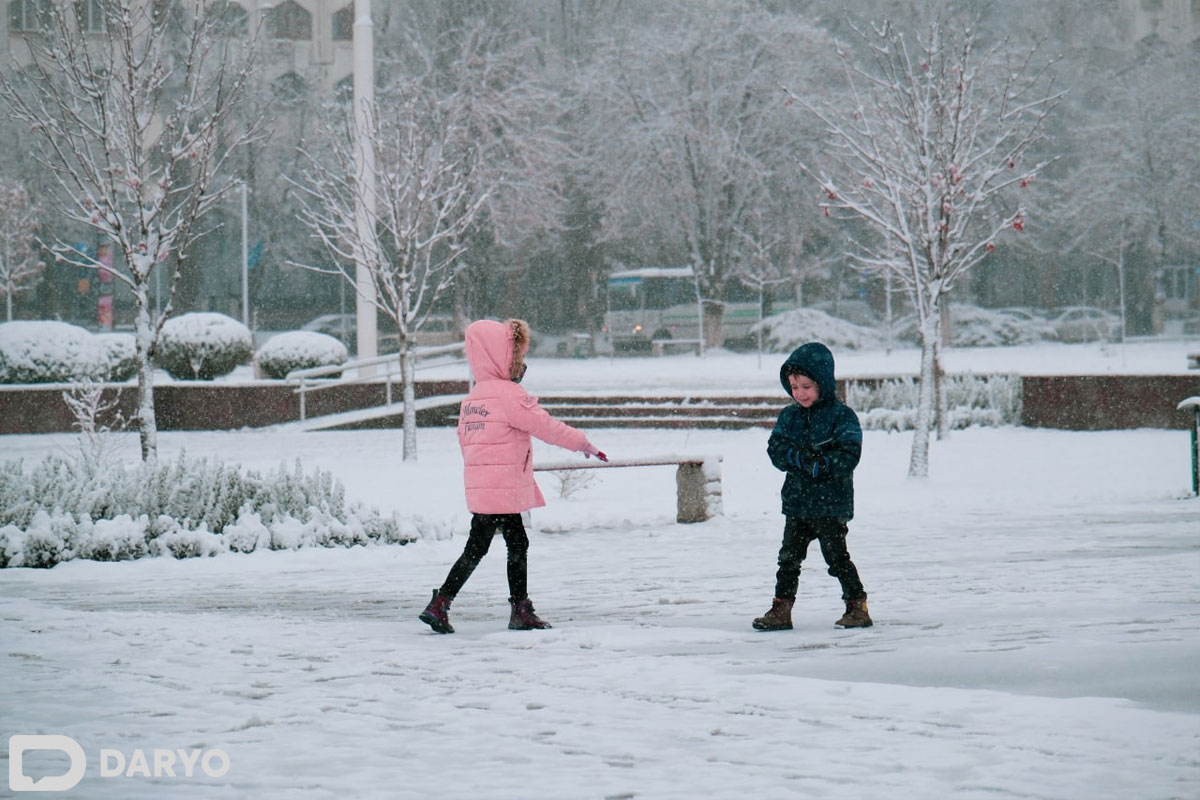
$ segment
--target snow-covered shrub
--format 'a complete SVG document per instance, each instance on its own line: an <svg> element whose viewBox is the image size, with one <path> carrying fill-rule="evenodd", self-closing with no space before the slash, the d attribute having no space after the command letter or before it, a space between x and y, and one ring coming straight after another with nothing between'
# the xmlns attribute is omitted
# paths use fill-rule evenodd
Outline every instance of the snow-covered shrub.
<svg viewBox="0 0 1200 800"><path fill-rule="evenodd" d="M208 380L228 374L236 367L248 361L252 353L252 335L247 327L233 318L215 312L192 312L169 319L163 325L157 345L155 363L177 379L195 379Z"/></svg>
<svg viewBox="0 0 1200 800"><path fill-rule="evenodd" d="M94 336L84 328L59 321L39 320L0 323L0 383L46 383L65 382L102 377L105 369L100 349Z"/></svg>
<svg viewBox="0 0 1200 800"><path fill-rule="evenodd" d="M342 342L333 336L312 331L293 331L276 335L265 342L255 355L255 362L260 373L265 377L281 379L294 370L344 364L348 358L348 350Z"/></svg>
<svg viewBox="0 0 1200 800"><path fill-rule="evenodd" d="M62 392L63 401L76 419L72 426L79 430L77 464L85 473L96 474L105 469L114 456L114 439L109 435L114 428L120 429L124 423L123 414L118 410L120 390L109 390L107 399L104 384L89 381L72 384L70 390Z"/></svg>
<svg viewBox="0 0 1200 800"><path fill-rule="evenodd" d="M123 382L135 376L137 372L136 346L134 336L127 333L103 333L94 335L103 372L99 379L114 382Z"/></svg>
<svg viewBox="0 0 1200 800"><path fill-rule="evenodd" d="M76 558L113 561L153 556L191 557L221 553L320 546L349 546L372 543L402 544L430 534L439 538L444 532L423 520L411 520L402 526L396 515L382 516L376 510L345 502L343 486L327 472L304 473L300 465L263 474L181 455L174 461L128 468L118 463L98 473L86 467L84 460L50 456L26 473L19 462L0 463L0 567L45 567Z"/></svg>
<svg viewBox="0 0 1200 800"><path fill-rule="evenodd" d="M945 377L950 428L963 428L975 425L986 426L1019 425L1022 411L1022 383L1019 376L999 375L984 376L957 375ZM864 429L901 431L915 428L919 384L912 378L898 378L872 383L849 381L846 385L846 403L857 412Z"/></svg>
<svg viewBox="0 0 1200 800"><path fill-rule="evenodd" d="M755 336L761 328L766 349L771 352L789 352L807 342L820 340L834 349L861 349L876 346L882 341L879 333L872 328L860 326L812 308L799 308L765 318L751 329Z"/></svg>
<svg viewBox="0 0 1200 800"><path fill-rule="evenodd" d="M1007 313L965 304L952 304L950 313L951 325L951 345L957 347L983 347L1031 344L1043 340L1052 330L1043 322L1026 321ZM898 324L896 335L897 339L911 343L920 343L916 320L910 317Z"/></svg>

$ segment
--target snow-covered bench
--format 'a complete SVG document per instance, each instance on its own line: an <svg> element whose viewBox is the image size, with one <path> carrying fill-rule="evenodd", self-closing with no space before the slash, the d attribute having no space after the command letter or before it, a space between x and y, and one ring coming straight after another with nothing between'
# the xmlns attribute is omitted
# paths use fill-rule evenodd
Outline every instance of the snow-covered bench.
<svg viewBox="0 0 1200 800"><path fill-rule="evenodd" d="M676 477L677 491L677 521L681 523L701 522L722 513L721 455L666 455L651 457L620 459L613 459L607 462L593 461L548 462L534 464L534 471L552 471L677 465Z"/></svg>

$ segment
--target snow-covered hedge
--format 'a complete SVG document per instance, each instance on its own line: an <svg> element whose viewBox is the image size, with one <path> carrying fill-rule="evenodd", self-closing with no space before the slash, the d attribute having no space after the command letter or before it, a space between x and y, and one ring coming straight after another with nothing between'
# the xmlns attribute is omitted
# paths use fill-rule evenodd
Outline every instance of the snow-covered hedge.
<svg viewBox="0 0 1200 800"><path fill-rule="evenodd" d="M100 379L112 382L123 382L135 376L137 372L136 346L134 336L127 333L101 333L94 336L100 356L102 371Z"/></svg>
<svg viewBox="0 0 1200 800"><path fill-rule="evenodd" d="M236 367L248 361L252 354L252 335L247 327L233 318L215 312L192 312L168 319L163 325L157 345L155 362L174 378L210 380L230 373Z"/></svg>
<svg viewBox="0 0 1200 800"><path fill-rule="evenodd" d="M971 374L946 377L947 406L949 417L949 427L957 429L978 425L988 427L1020 424L1022 409L1022 383L1019 376L1003 375L977 376ZM880 381L876 384L850 381L846 385L846 403L857 412L864 429L901 431L915 429L918 383L910 377Z"/></svg>
<svg viewBox="0 0 1200 800"><path fill-rule="evenodd" d="M108 369L101 348L92 334L84 328L60 321L38 320L0 323L0 383L53 383L102 378Z"/></svg>
<svg viewBox="0 0 1200 800"><path fill-rule="evenodd" d="M761 327L765 348L771 352L790 352L806 342L820 341L835 349L862 349L877 346L882 342L879 332L871 328L860 326L813 308L800 308L765 318L751 329L755 336Z"/></svg>
<svg viewBox="0 0 1200 800"><path fill-rule="evenodd" d="M349 356L346 346L335 337L312 331L293 331L276 335L265 342L255 355L255 362L259 371L264 377L282 379L292 370L344 364Z"/></svg>
<svg viewBox="0 0 1200 800"><path fill-rule="evenodd" d="M448 533L422 520L403 520L345 502L343 486L327 472L302 473L300 465L264 475L205 460L188 460L183 454L176 461L128 469L118 464L97 469L85 460L50 457L26 473L19 462L0 463L0 567L45 567L76 558L112 561L154 556L190 557L230 552L345 546L373 543L408 543L425 535L439 537Z"/></svg>

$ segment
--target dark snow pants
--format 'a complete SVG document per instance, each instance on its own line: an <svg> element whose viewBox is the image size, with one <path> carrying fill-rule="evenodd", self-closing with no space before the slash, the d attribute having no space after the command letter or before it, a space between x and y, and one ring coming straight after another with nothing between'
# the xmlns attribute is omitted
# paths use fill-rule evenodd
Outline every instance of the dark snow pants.
<svg viewBox="0 0 1200 800"><path fill-rule="evenodd" d="M808 518L786 517L783 540L779 553L775 592L776 598L795 600L802 564L810 544L814 539L818 541L830 575L838 579L841 585L843 599L848 600L860 599L866 596L856 568L848 552L846 544L847 524L838 518Z"/></svg>
<svg viewBox="0 0 1200 800"><path fill-rule="evenodd" d="M522 519L521 514L473 514L468 540L462 554L451 568L439 593L452 598L456 596L490 548L494 535L498 530L503 536L507 549L507 574L510 596L514 599L524 599L527 595L527 555L529 543Z"/></svg>

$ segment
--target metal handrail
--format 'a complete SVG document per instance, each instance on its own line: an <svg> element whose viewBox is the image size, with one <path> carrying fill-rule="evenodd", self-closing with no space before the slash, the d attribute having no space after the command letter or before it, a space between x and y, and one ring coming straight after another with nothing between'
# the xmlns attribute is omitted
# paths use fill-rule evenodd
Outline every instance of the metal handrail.
<svg viewBox="0 0 1200 800"><path fill-rule="evenodd" d="M393 377L402 373L403 352L348 361L339 365L306 368L289 372L285 379L290 383L299 383L292 393L299 394L300 421L306 420L306 393L321 389L376 381L382 378L386 379L385 404L392 405L392 389ZM453 362L465 360L465 344L461 342L448 345L414 348L414 371L445 365L444 363L421 365L420 360L446 355L454 356ZM333 375L341 376L314 383L314 379ZM374 368L385 367L382 376ZM355 373L353 378L344 377L351 372Z"/></svg>

